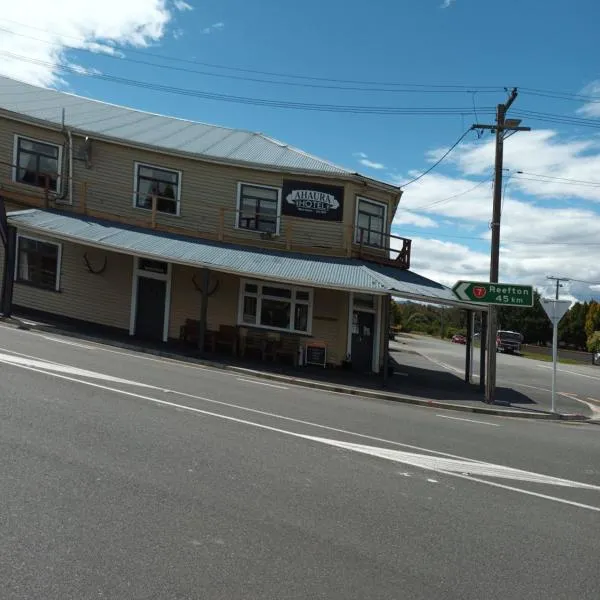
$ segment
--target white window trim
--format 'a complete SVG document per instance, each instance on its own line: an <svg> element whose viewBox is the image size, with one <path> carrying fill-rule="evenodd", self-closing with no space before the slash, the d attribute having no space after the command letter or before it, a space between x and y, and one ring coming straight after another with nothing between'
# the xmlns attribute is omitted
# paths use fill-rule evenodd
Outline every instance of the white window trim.
<svg viewBox="0 0 600 600"><path fill-rule="evenodd" d="M271 331L275 331L308 336L312 335L314 296L314 290L310 288L286 285L275 282L246 279L240 279L240 285L238 303L238 315L237 324L242 327L257 328ZM290 314L292 321L295 316L295 312L294 307L296 303L301 304L308 305L307 331L274 327L260 324L261 317L262 301L262 297L278 300L288 300L292 305L292 309ZM248 323L243 321L243 303L245 295L245 284L256 285L258 289L257 294L249 293L248 296L257 297L257 314L255 323ZM276 287L282 289L290 290L292 298L288 299L269 295L263 296L262 291L263 286ZM295 293L300 292L308 292L308 300L304 301L295 301Z"/></svg>
<svg viewBox="0 0 600 600"><path fill-rule="evenodd" d="M44 291L52 291L59 292L60 290L62 259L62 244L54 241L26 234L17 234L15 264L15 283L26 285L30 285L35 288ZM55 246L58 248L57 259L57 266L54 289L41 287L19 279L19 270L20 244L20 239L26 239Z"/></svg>
<svg viewBox="0 0 600 600"><path fill-rule="evenodd" d="M277 190L277 205L276 226L276 230L273 235L278 236L280 235L282 212L282 191L281 187L260 184L244 181L238 181L237 188L236 209L234 219L234 228L239 231L246 232L251 234L260 235L267 232L245 228L239 226L239 217L241 209L241 198L242 186L248 186L265 189L273 190Z"/></svg>
<svg viewBox="0 0 600 600"><path fill-rule="evenodd" d="M182 179L182 171L176 169L148 163L135 161L134 166L133 193L132 205L134 209L149 212L153 210L137 206L138 190L138 175L140 166L169 172L173 173L177 173L178 177L177 195L176 202L176 213L171 213L163 212L157 210L157 214L173 217L180 217L181 201Z"/></svg>
<svg viewBox="0 0 600 600"><path fill-rule="evenodd" d="M44 144L58 148L58 159L57 180L56 191L49 191L53 194L60 195L62 188L62 165L63 145L41 139L38 139L19 134L14 134L13 149L12 174L12 181L17 184L37 189L45 189L38 186L19 181L17 178L18 160L18 141L21 139L36 143Z"/></svg>
<svg viewBox="0 0 600 600"><path fill-rule="evenodd" d="M355 206L354 229L355 229L354 236L354 243L356 244L360 243L360 231L358 225L358 220L359 206L360 202L366 202L366 203L378 206L383 206L384 210L383 219L383 225L382 238L386 238L388 233L388 207L387 203L360 196L356 196ZM382 248L385 249L387 245L384 239L383 241Z"/></svg>

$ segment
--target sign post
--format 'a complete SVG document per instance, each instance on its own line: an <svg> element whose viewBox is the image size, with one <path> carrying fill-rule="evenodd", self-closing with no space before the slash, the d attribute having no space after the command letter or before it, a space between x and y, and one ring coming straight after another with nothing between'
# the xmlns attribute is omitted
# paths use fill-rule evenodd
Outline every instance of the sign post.
<svg viewBox="0 0 600 600"><path fill-rule="evenodd" d="M532 307L534 304L534 298L533 287L515 284L465 281L459 281L452 289L455 296L462 301L490 305L526 307Z"/></svg>
<svg viewBox="0 0 600 600"><path fill-rule="evenodd" d="M553 326L553 360L552 383L552 412L556 412L555 408L556 398L556 382L558 355L558 325L564 315L570 307L571 302L566 300L546 299L541 299L541 303L545 311Z"/></svg>

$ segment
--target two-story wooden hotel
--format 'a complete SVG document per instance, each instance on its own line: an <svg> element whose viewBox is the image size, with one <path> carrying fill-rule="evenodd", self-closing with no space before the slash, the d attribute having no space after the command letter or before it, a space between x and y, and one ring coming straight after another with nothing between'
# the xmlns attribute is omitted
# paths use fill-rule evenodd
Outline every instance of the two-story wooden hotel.
<svg viewBox="0 0 600 600"><path fill-rule="evenodd" d="M450 289L410 271L411 241L390 235L391 224L402 194L401 189L343 169L264 135L156 115L0 78L0 193L8 210L8 240L0 249L5 298L11 294L13 306L123 331L138 338L162 342L185 341L207 352L254 353L265 359L338 365L345 363L359 370L379 371L386 357L388 299L393 295L417 300L455 304Z"/></svg>

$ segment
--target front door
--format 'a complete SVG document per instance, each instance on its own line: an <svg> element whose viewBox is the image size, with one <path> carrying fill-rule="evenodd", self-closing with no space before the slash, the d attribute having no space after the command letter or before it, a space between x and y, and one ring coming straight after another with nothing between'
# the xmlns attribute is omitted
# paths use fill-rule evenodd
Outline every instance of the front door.
<svg viewBox="0 0 600 600"><path fill-rule="evenodd" d="M162 280L140 276L138 282L135 334L139 338L156 341L162 341L163 337L164 319L166 295L166 282Z"/></svg>
<svg viewBox="0 0 600 600"><path fill-rule="evenodd" d="M357 371L364 372L372 370L373 351L373 347L375 324L375 314L370 312L353 311L352 334L351 355L352 363L352 368Z"/></svg>

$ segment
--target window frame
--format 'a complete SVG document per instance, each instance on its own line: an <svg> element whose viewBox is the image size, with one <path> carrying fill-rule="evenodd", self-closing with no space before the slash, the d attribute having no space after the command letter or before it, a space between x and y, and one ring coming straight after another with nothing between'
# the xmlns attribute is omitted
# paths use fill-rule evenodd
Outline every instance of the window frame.
<svg viewBox="0 0 600 600"><path fill-rule="evenodd" d="M157 214L175 217L180 217L181 207L182 172L183 171L176 169L139 161L134 161L134 167L133 202L133 208L139 210L152 212L152 208L145 208L137 205L138 200L139 172L140 167L155 169L177 174L178 180L176 197L174 201L176 202L176 212L173 213L161 211L157 209Z"/></svg>
<svg viewBox="0 0 600 600"><path fill-rule="evenodd" d="M31 235L18 233L16 243L15 270L15 283L21 284L33 287L41 290L53 292L60 292L60 288L62 264L62 253L63 247L62 243L55 241L41 238ZM53 287L48 287L42 286L27 280L21 279L19 274L21 243L21 239L29 240L50 245L57 247L57 263L55 277L55 283Z"/></svg>
<svg viewBox="0 0 600 600"><path fill-rule="evenodd" d="M238 303L238 315L237 322L238 326L243 327L263 329L269 331L274 331L307 336L312 336L314 300L314 289L305 287L283 284L278 282L247 279L240 279L240 283ZM262 306L262 302L263 298L290 302L290 328L284 328L265 325L261 324ZM243 321L244 299L250 297L256 298L256 316L254 324ZM295 329L295 317L297 305L304 305L308 306L307 327L306 331ZM290 291L291 296L289 299L263 294L263 287L274 287ZM254 285L258 288L256 293L246 293L245 289L247 284ZM297 300L295 295L299 292L308 293L308 300Z"/></svg>
<svg viewBox="0 0 600 600"><path fill-rule="evenodd" d="M385 250L390 245L385 243L388 236L388 204L382 201L375 200L362 196L356 196L355 207L355 214L354 225L355 229L354 242L356 244L360 244L360 229L358 225L358 220L360 203L363 202L380 207L383 207L383 228L381 232L382 240L382 245L376 245L362 242L364 246ZM369 235L374 232L366 232Z"/></svg>
<svg viewBox="0 0 600 600"><path fill-rule="evenodd" d="M234 228L237 230L257 234L261 234L270 233L275 236L279 236L281 228L282 208L282 187L260 184L244 181L238 181L237 186L236 211L234 222ZM277 193L276 225L275 232L268 232L257 229L252 229L240 226L241 205L242 195L242 190L244 186L271 190L275 190Z"/></svg>
<svg viewBox="0 0 600 600"><path fill-rule="evenodd" d="M56 190L47 190L53 194L60 195L62 187L63 148L61 144L42 139L38 139L17 133L15 133L13 143L12 181L17 184L27 186L38 189L45 190L45 187L25 182L18 180L19 160L19 140L25 140L34 143L42 144L54 147L58 149L57 164Z"/></svg>

